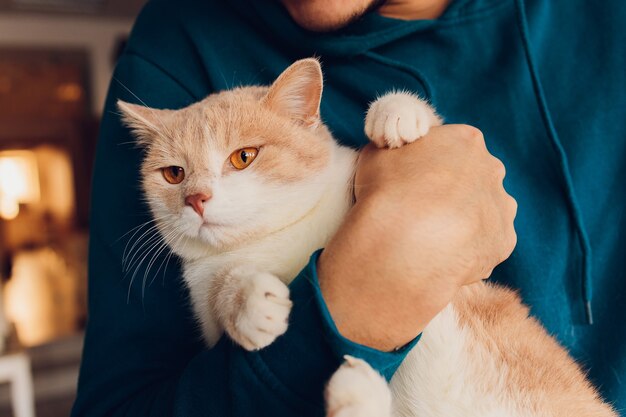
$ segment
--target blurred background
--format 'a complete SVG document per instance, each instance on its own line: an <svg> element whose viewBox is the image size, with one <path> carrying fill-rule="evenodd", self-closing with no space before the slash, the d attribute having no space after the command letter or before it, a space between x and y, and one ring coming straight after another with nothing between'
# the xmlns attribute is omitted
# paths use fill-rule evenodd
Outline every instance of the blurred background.
<svg viewBox="0 0 626 417"><path fill-rule="evenodd" d="M0 362L0 416L37 417L68 416L75 393L86 314L88 219L91 171L100 115L114 65L144 0L0 0Z"/></svg>

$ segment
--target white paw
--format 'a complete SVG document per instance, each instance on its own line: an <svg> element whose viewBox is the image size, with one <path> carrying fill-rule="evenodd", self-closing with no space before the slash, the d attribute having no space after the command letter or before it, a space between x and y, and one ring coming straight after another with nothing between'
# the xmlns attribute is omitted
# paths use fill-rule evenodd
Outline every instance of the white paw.
<svg viewBox="0 0 626 417"><path fill-rule="evenodd" d="M232 278L228 281L231 288L223 288L224 292L231 295L224 298L228 305L223 304L222 319L225 330L233 340L248 350L258 350L271 344L275 339L286 331L288 326L288 319L292 304L289 298L289 289L280 279L269 273L263 273L247 268L237 268L228 273Z"/></svg>
<svg viewBox="0 0 626 417"><path fill-rule="evenodd" d="M367 113L365 123L365 132L369 139L380 148L384 147L397 148L414 141L427 134L431 127L441 125L442 121L431 106L425 101L410 93L403 92L388 93L374 101L370 106Z"/></svg>
<svg viewBox="0 0 626 417"><path fill-rule="evenodd" d="M333 375L326 387L327 417L390 417L392 413L391 393L386 380L364 361L350 356L345 356L346 361L341 366Z"/></svg>

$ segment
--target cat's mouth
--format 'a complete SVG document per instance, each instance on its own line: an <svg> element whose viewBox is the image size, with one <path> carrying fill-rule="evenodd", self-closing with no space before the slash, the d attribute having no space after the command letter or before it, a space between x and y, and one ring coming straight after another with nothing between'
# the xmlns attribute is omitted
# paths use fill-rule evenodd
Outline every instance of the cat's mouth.
<svg viewBox="0 0 626 417"><path fill-rule="evenodd" d="M216 228L229 226L227 224L213 221L205 220L203 220L203 222L200 226L200 228L211 229Z"/></svg>
<svg viewBox="0 0 626 417"><path fill-rule="evenodd" d="M234 238L236 241L236 231L233 229L232 224L211 220L204 220L197 230L197 235L194 237L204 244L212 248L223 248L227 245L232 244Z"/></svg>

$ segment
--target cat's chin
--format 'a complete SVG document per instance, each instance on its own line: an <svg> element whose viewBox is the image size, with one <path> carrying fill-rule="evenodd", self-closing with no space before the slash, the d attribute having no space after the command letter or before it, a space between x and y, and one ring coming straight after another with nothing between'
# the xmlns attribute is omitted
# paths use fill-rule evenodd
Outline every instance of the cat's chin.
<svg viewBox="0 0 626 417"><path fill-rule="evenodd" d="M253 229L255 228L246 229L223 224L205 222L192 232L188 231L184 234L186 238L169 244L173 249L176 254L186 259L196 259L238 249L254 241L260 236L268 235L268 230L264 228Z"/></svg>
<svg viewBox="0 0 626 417"><path fill-rule="evenodd" d="M185 239L180 239L175 242L170 242L170 247L172 247L175 253L185 259L195 259L204 257L223 252L223 251L237 247L241 243L241 239L226 226L214 224L204 224L199 226L195 233L189 231L185 233Z"/></svg>
<svg viewBox="0 0 626 417"><path fill-rule="evenodd" d="M245 241L249 234L239 228L228 224L206 219L201 220L195 216L181 217L175 223L161 223L159 229L161 236L165 237L166 242L176 255L184 259L192 260L216 254L239 247Z"/></svg>
<svg viewBox="0 0 626 417"><path fill-rule="evenodd" d="M200 236L199 232L197 236L191 236L187 235L184 239L179 239L177 242L169 244L175 254L186 260L194 260L221 253L230 246L226 241L215 236L208 235L206 236Z"/></svg>
<svg viewBox="0 0 626 417"><path fill-rule="evenodd" d="M229 235L227 227L223 225L215 223L209 223L205 222L199 227L198 232L197 239L203 244L213 249L220 249L226 246L228 246L229 242L228 235Z"/></svg>

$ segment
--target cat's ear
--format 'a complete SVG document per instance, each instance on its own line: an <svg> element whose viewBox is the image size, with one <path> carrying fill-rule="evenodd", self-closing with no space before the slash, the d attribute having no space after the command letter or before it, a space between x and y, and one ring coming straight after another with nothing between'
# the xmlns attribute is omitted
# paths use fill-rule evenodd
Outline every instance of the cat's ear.
<svg viewBox="0 0 626 417"><path fill-rule="evenodd" d="M307 58L295 62L284 71L271 86L267 94L264 98L264 104L274 111L287 116L305 126L314 127L320 122L320 104L323 86L323 77L319 60L312 58Z"/></svg>
<svg viewBox="0 0 626 417"><path fill-rule="evenodd" d="M131 129L135 136L137 144L144 147L150 145L155 137L162 133L163 127L161 120L166 110L155 109L142 105L132 104L118 99L117 106L120 111L122 119L125 125Z"/></svg>

